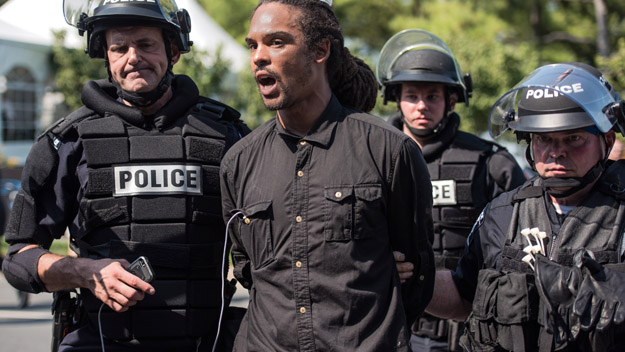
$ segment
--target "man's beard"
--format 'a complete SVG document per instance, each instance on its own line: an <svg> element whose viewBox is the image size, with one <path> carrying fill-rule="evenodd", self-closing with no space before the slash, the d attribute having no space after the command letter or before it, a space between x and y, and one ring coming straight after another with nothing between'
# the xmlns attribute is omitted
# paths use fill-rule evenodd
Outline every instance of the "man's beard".
<svg viewBox="0 0 625 352"><path fill-rule="evenodd" d="M292 97L292 90L291 85L284 84L281 76L272 70L266 69L259 67L259 69L263 69L272 75L272 77L276 80L276 84L278 88L279 96L278 100L267 100L261 95L264 104L267 110L276 111L286 109L293 107L296 103ZM304 86L309 78L312 71L312 63L309 59L303 73L299 73L293 83L299 86ZM257 89L260 89L257 84Z"/></svg>

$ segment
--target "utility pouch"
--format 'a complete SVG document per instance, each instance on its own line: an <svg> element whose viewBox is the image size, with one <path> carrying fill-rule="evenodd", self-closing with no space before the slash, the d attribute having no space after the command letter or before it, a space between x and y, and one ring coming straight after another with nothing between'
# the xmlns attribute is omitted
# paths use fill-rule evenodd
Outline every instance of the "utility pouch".
<svg viewBox="0 0 625 352"><path fill-rule="evenodd" d="M473 304L473 311L466 326L469 334L471 334L471 342L479 346L474 346L473 350L488 350L488 348L501 348L511 351L535 351L538 332L537 318L538 298L532 274L510 272L508 273L486 268L479 273L476 293Z"/></svg>
<svg viewBox="0 0 625 352"><path fill-rule="evenodd" d="M60 344L66 335L82 326L81 302L80 297L74 289L54 292L53 295L52 311L53 319L53 326L51 348L52 352L56 352Z"/></svg>

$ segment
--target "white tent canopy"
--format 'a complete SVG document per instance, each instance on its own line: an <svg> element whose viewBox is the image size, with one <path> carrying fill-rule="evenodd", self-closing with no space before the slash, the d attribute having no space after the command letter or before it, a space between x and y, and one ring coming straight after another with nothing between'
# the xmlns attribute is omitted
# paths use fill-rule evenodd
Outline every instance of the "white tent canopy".
<svg viewBox="0 0 625 352"><path fill-rule="evenodd" d="M66 31L65 45L76 48L85 48L87 39L78 35L77 30L65 22L62 8L64 0L10 0L0 7L0 27L8 27L13 30L0 29L0 39L51 46L54 42L53 31ZM176 2L179 8L185 8L190 13L192 27L190 38L193 42L193 47L212 54L220 46L222 47L221 56L231 62L231 66L234 70L239 71L246 68L249 54L242 44L237 42L215 22L195 0L177 0Z"/></svg>

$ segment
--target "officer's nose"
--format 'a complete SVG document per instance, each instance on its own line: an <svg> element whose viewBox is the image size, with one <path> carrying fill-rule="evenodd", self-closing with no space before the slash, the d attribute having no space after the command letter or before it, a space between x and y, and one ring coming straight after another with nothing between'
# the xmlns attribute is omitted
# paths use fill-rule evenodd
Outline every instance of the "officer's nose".
<svg viewBox="0 0 625 352"><path fill-rule="evenodd" d="M134 64L139 62L140 60L140 56L136 48L132 46L131 45L128 49L127 56L128 54L128 61L130 64Z"/></svg>
<svg viewBox="0 0 625 352"><path fill-rule="evenodd" d="M565 155L566 151L562 143L557 142L559 141L555 141L550 145L549 155L551 158L556 159Z"/></svg>
<svg viewBox="0 0 625 352"><path fill-rule="evenodd" d="M420 98L419 98L416 103L416 108L419 110L425 110L427 108L427 104L426 104L424 99Z"/></svg>

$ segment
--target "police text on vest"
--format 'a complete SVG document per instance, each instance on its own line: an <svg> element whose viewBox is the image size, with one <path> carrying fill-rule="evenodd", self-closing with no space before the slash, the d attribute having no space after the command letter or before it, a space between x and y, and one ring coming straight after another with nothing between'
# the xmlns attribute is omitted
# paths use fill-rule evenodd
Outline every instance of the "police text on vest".
<svg viewBox="0 0 625 352"><path fill-rule="evenodd" d="M115 189L114 196L143 195L170 194L202 194L202 179L201 166L197 165L177 164L161 164L153 165L135 165L113 166Z"/></svg>
<svg viewBox="0 0 625 352"><path fill-rule="evenodd" d="M454 180L431 180L432 185L432 189L433 203L434 206L441 205L453 205L457 204L456 193L456 184Z"/></svg>

